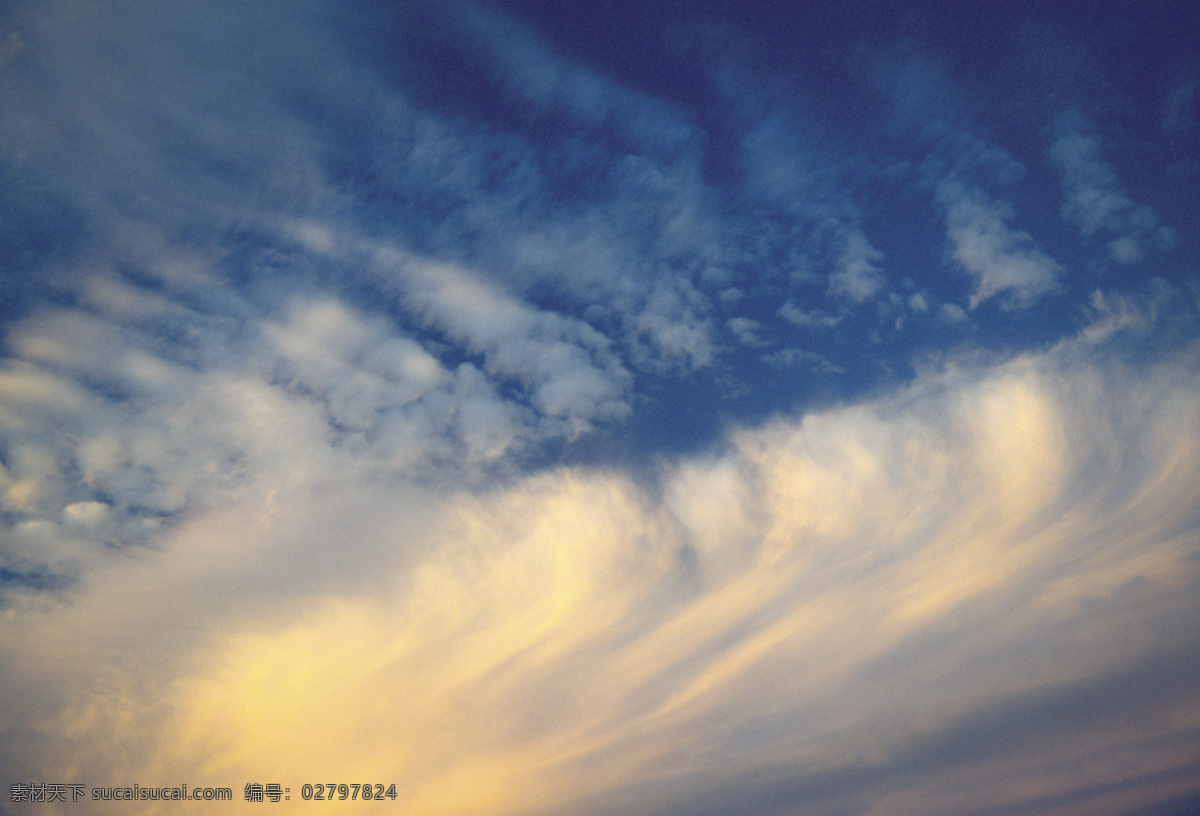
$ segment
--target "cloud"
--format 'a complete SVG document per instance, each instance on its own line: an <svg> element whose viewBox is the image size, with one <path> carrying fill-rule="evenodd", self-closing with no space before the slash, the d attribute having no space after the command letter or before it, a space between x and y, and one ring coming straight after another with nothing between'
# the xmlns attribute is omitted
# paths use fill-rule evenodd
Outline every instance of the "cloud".
<svg viewBox="0 0 1200 816"><path fill-rule="evenodd" d="M245 218L262 192L271 191L278 205L309 202L323 194L309 129L278 97L275 90L316 62L335 63L338 52L329 39L308 39L306 30L321 13L311 2L298 4L286 21L272 18L277 7L269 3L249 14L226 18L216 7L187 1L167 10L143 2L115 11L103 5L69 0L52 12L23 14L10 20L24 46L6 69L0 97L5 108L15 113L0 124L0 147L6 160L43 186L60 211L85 219L85 228L101 233L124 232L133 245L151 229L170 234L201 214L222 229ZM255 51L241 46L250 40L259 43ZM138 223L142 234L131 234Z"/></svg>
<svg viewBox="0 0 1200 816"><path fill-rule="evenodd" d="M772 216L790 224L792 230L805 236L797 242L804 247L786 271L795 278L822 272L828 279L827 294L859 304L887 290L887 279L880 265L884 255L871 244L862 229L858 209L847 190L839 168L830 167L831 159L821 155L805 142L812 139L783 113L774 113L755 120L740 141L738 156L745 168L751 189L781 212ZM753 110L754 105L739 98L740 103Z"/></svg>
<svg viewBox="0 0 1200 816"><path fill-rule="evenodd" d="M772 368L781 369L796 367L806 367L817 373L842 373L846 370L822 355L812 351L794 348L785 348L770 353L763 356L763 361Z"/></svg>
<svg viewBox="0 0 1200 816"><path fill-rule="evenodd" d="M1038 249L1030 234L1011 229L1006 222L1013 217L1012 207L1003 201L989 200L980 190L967 187L951 176L938 185L937 198L946 209L947 234L951 243L953 260L976 279L975 291L969 300L972 308L993 297L1000 296L1002 306L1008 310L1028 307L1041 298L1058 290L1063 271L1060 265Z"/></svg>
<svg viewBox="0 0 1200 816"><path fill-rule="evenodd" d="M1168 133L1185 133L1197 127L1197 118L1194 110L1196 106L1197 90L1200 86L1200 82L1195 79L1188 79L1175 86L1168 95L1163 107L1162 129Z"/></svg>
<svg viewBox="0 0 1200 816"><path fill-rule="evenodd" d="M1174 779L1172 790L1195 791L1194 677L1200 665L1189 626L1196 609L1200 405L1194 349L1184 348L1136 368L1113 361L1120 331L1101 342L1080 338L1038 355L927 374L899 395L734 432L725 452L680 461L666 469L652 493L619 473L572 468L523 477L476 492L418 488L398 471L386 476L343 448L318 456L275 442L293 478L283 483L272 469L252 472L221 501L160 536L155 552L111 560L64 605L26 602L11 607L4 628L5 686L17 692L4 724L5 765L20 777L108 783L188 779L192 785L277 781L294 786L317 777L395 780L405 812L589 813L639 804L647 813L722 812L722 802L757 801L762 812L831 812L867 806L951 813L994 805L1051 813L1035 787L1013 786L1012 773L1039 781L1062 802L1088 802L1096 785L1121 786L1145 806L1157 799L1138 780ZM63 519L108 524L100 507L75 502Z"/></svg>
<svg viewBox="0 0 1200 816"><path fill-rule="evenodd" d="M529 389L529 402L540 414L569 423L573 434L587 429L593 419L610 420L625 416L630 411L625 393L631 376L609 348L610 340L583 321L570 319L557 313L535 309L474 276L444 264L405 263L401 272L404 305L456 344L483 356L488 374L517 380Z"/></svg>
<svg viewBox="0 0 1200 816"><path fill-rule="evenodd" d="M960 306L950 303L942 304L939 315L944 322L949 323L960 323L965 322L969 319L966 313Z"/></svg>
<svg viewBox="0 0 1200 816"><path fill-rule="evenodd" d="M829 315L816 310L805 311L791 302L786 302L779 310L779 316L800 327L812 329L828 329L838 325L842 320L844 316L840 314L836 315Z"/></svg>
<svg viewBox="0 0 1200 816"><path fill-rule="evenodd" d="M675 51L658 62L669 73L637 89L540 38L532 27L476 5L347 10L326 4L100 4L72 1L3 20L0 67L0 205L22 218L0 236L6 264L0 394L0 762L14 782L231 785L238 803L247 781L298 786L326 781L394 783L404 813L1056 813L1148 808L1198 795L1196 717L1200 409L1191 289L1156 280L1140 300L1119 288L1065 303L1057 322L1031 340L1011 313L1060 291L1064 268L1014 223L1032 175L1003 147L972 134L961 94L946 101L950 70L931 58L897 79L898 106L921 133L842 139L839 122L878 101L847 79L825 136L807 121L786 72L762 82L771 44L733 71L719 35L703 57ZM1084 189L1124 195L1086 127L1063 120L1063 164ZM1114 229L1138 207L1084 206L1117 257L1132 259L1157 233ZM897 335L910 322L936 342L952 331L981 343L940 355ZM941 278L941 219L952 255L973 289ZM202 812L179 802L130 813ZM92 801L44 812L98 813ZM812 350L792 335L820 331Z"/></svg>
<svg viewBox="0 0 1200 816"><path fill-rule="evenodd" d="M478 6L462 5L455 10L456 21L479 49L493 60L495 71L505 79L505 89L543 114L549 111L561 111L569 115L575 124L589 129L607 127L629 140L640 151L670 154L690 147L700 134L678 111L655 98L621 85L576 62L565 59L522 25Z"/></svg>
<svg viewBox="0 0 1200 816"><path fill-rule="evenodd" d="M572 435L627 415L630 376L610 350L608 340L585 323L534 309L461 271L409 261L397 264L405 279L404 299L413 313L483 367L464 359L448 363L396 323L394 314L356 309L329 292L255 304L228 291L205 303L203 286L177 293L133 284L124 276L100 267L81 281L77 305L43 309L10 327L0 422L0 443L4 444L3 525L14 544L0 550L0 567L36 583L46 574L77 578L104 561L106 549L134 545L234 490L253 474L273 474L285 483L304 478L333 456L351 452L384 471L421 465L431 474L484 466L531 445Z"/></svg>
<svg viewBox="0 0 1200 816"><path fill-rule="evenodd" d="M938 60L914 51L911 44L880 57L873 68L874 82L892 97L895 121L915 136L926 154L920 169L921 185L933 188L934 203L944 210L951 257L957 265L975 279L975 288L969 298L969 309L996 297L1005 312L1028 308L1048 295L1060 292L1065 271L1061 264L1041 249L1031 234L1008 226L1017 213L1011 202L989 191L998 187L1011 188L1026 176L1024 165L999 144L984 136L968 114L967 95L950 77Z"/></svg>
<svg viewBox="0 0 1200 816"><path fill-rule="evenodd" d="M727 327L735 336L742 345L756 347L770 345L770 343L762 339L760 332L763 328L760 322L748 318L736 317L727 321Z"/></svg>
<svg viewBox="0 0 1200 816"><path fill-rule="evenodd" d="M359 314L337 300L328 297L320 300L303 300L292 303L285 317L266 325L267 340L279 359L276 376L284 379L288 388L317 396L326 403L331 422L341 427L360 430L370 427L376 415L408 405L447 385L452 376L437 359L411 338L398 335L383 318Z"/></svg>
<svg viewBox="0 0 1200 816"><path fill-rule="evenodd" d="M885 279L877 264L883 259L883 254L872 247L861 233L855 232L848 236L846 249L839 256L838 269L830 277L829 289L831 293L845 296L854 301L860 303L870 298L885 287Z"/></svg>
<svg viewBox="0 0 1200 816"><path fill-rule="evenodd" d="M1065 199L1062 209L1063 217L1077 225L1085 239L1102 232L1111 236L1108 246L1110 257L1118 263L1126 265L1141 262L1148 248L1165 248L1174 242L1174 232L1168 227L1159 227L1157 217L1151 208L1145 205L1136 205L1121 186L1111 166L1101 158L1099 137L1093 133L1091 125L1075 111L1060 114L1054 125L1055 140L1049 150L1051 158L1062 174Z"/></svg>

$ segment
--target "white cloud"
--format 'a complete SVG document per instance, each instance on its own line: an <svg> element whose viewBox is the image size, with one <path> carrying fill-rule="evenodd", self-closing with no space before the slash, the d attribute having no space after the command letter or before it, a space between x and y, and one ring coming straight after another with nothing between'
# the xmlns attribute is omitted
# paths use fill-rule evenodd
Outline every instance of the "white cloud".
<svg viewBox="0 0 1200 816"><path fill-rule="evenodd" d="M780 211L771 215L788 225L790 232L778 238L761 229L758 241L781 238L794 245L794 260L787 272L794 277L805 278L815 269L825 273L828 295L862 303L887 289L887 280L879 264L885 256L864 236L857 208L845 192L844 184L828 166L829 159L820 157L804 145L804 136L784 115L769 115L755 123L739 144L739 157L746 168L751 188L767 202ZM737 100L752 110L754 106L744 100Z"/></svg>
<svg viewBox="0 0 1200 816"><path fill-rule="evenodd" d="M1108 245L1110 257L1118 263L1127 265L1141 261L1147 248L1163 248L1172 242L1171 231L1160 228L1155 214L1149 206L1136 204L1122 188L1111 166L1101 156L1100 137L1091 132L1091 126L1076 111L1059 115L1054 124L1055 140L1049 150L1051 158L1062 174L1065 199L1062 210L1064 218L1076 224L1086 239L1102 232L1112 237Z"/></svg>
<svg viewBox="0 0 1200 816"><path fill-rule="evenodd" d="M763 356L763 362L774 368L783 369L795 367L802 367L807 368L817 373L842 373L846 370L822 355L813 351L794 348L783 348Z"/></svg>
<svg viewBox="0 0 1200 816"><path fill-rule="evenodd" d="M1012 187L1026 175L1025 166L1002 146L976 133L967 124L968 95L953 81L937 61L902 46L876 60L875 81L894 98L897 121L927 146L928 153L918 172L923 184L934 187L936 203L944 209L951 256L956 264L976 280L969 302L970 309L995 297L1005 311L1027 308L1049 294L1061 291L1062 266L1040 248L1031 235L1008 225L1016 214L1011 203L988 192L993 187Z"/></svg>
<svg viewBox="0 0 1200 816"><path fill-rule="evenodd" d="M942 320L948 323L962 323L968 321L968 316L962 308L956 304L947 303L942 305L939 313Z"/></svg>
<svg viewBox="0 0 1200 816"><path fill-rule="evenodd" d="M698 131L681 116L661 101L623 86L559 55L523 26L477 6L459 8L457 17L465 32L476 38L476 44L495 61L498 72L506 81L506 89L541 110L556 109L567 112L578 125L589 128L611 127L638 148L654 153L675 153L699 137Z"/></svg>
<svg viewBox="0 0 1200 816"><path fill-rule="evenodd" d="M197 309L198 289L181 294L133 285L118 274L97 269L82 280L80 305L42 310L11 327L6 343L12 354L0 371L0 449L4 449L3 526L21 546L0 552L0 565L26 574L48 569L66 579L81 577L121 547L145 541L165 522L174 523L219 501L254 475L273 474L283 484L307 480L335 457L353 452L362 466L393 474L421 463L432 479L494 464L507 454L627 414L629 376L603 336L581 321L534 309L460 271L410 264L406 268L409 304L459 348L482 359L484 369L463 361L452 370L382 313L364 313L330 294L295 295L262 316L254 305L228 291ZM527 389L523 396L506 389L514 383Z"/></svg>
<svg viewBox="0 0 1200 816"><path fill-rule="evenodd" d="M831 294L845 296L858 303L868 300L885 287L885 279L878 265L883 258L883 254L871 246L860 232L851 232L847 238L847 246L839 257L836 271L830 275L829 290Z"/></svg>
<svg viewBox="0 0 1200 816"><path fill-rule="evenodd" d="M331 421L342 427L368 431L381 413L398 410L435 390L447 387L451 377L438 360L412 339L397 334L384 318L357 314L336 299L326 298L318 301L302 301L293 304L283 321L266 325L265 334L278 361L272 364L287 388L318 397L326 403Z"/></svg>
<svg viewBox="0 0 1200 816"><path fill-rule="evenodd" d="M947 232L954 260L976 279L976 288L969 301L972 308L993 297L1000 296L1002 305L1009 309L1026 307L1060 288L1059 281L1063 273L1061 266L1038 248L1030 235L1010 228L1007 223L1014 215L1011 206L1001 201L989 201L980 190L968 188L952 176L938 184L937 198L946 209Z"/></svg>
<svg viewBox="0 0 1200 816"><path fill-rule="evenodd" d="M735 317L728 320L725 325L743 346L758 347L770 344L762 338L760 333L763 328L762 324L755 320L742 317Z"/></svg>
<svg viewBox="0 0 1200 816"><path fill-rule="evenodd" d="M229 499L159 537L156 551L114 564L64 605L11 607L0 629L7 655L3 678L19 707L6 709L5 764L20 778L64 778L104 785L123 777L234 785L266 776L294 786L315 777L395 780L404 812L607 813L637 799L648 813L695 811L696 796L712 802L771 795L777 782L791 808L852 806L866 789L879 807L934 812L968 775L955 809L1029 803L1008 775L1014 769L1048 780L1069 802L1095 784L1129 784L1156 774L1179 773L1196 759L1188 736L1196 686L1143 668L1165 654L1185 679L1197 669L1187 622L1196 615L1200 402L1193 349L1133 369L1111 362L1110 349L1082 338L1040 355L926 375L900 395L735 432L726 451L669 466L653 492L617 473L565 468L472 491L423 491L372 470L343 450L315 463L282 439L274 443L285 461L308 461L302 477L284 485L271 470L254 473ZM53 533L46 522L20 531L26 547ZM100 516L88 505L67 515Z"/></svg>
<svg viewBox="0 0 1200 816"><path fill-rule="evenodd" d="M570 424L573 434L589 428L592 422L619 418L630 412L626 393L631 377L610 349L608 339L585 322L527 305L491 284L452 266L403 261L400 271L404 305L468 351L482 355L489 375L516 380L529 389L529 404L545 416Z"/></svg>
<svg viewBox="0 0 1200 816"><path fill-rule="evenodd" d="M778 315L799 327L813 329L829 329L839 324L845 315L830 315L815 309L805 311L790 301L780 307Z"/></svg>

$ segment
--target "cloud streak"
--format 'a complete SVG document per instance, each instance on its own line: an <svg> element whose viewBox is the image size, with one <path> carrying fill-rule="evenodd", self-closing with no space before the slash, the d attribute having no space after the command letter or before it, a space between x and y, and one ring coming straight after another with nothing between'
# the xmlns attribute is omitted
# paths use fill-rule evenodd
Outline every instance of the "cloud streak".
<svg viewBox="0 0 1200 816"><path fill-rule="evenodd" d="M1158 226L1158 218L1149 206L1135 204L1121 187L1111 166L1101 158L1099 137L1092 133L1089 124L1077 112L1068 112L1059 116L1055 123L1055 140L1050 148L1050 156L1062 174L1065 199L1062 209L1064 218L1076 224L1085 238L1104 232L1112 237L1107 246L1111 260L1124 265L1137 263L1144 258L1147 248L1165 249L1173 243L1175 233L1171 228Z"/></svg>
<svg viewBox="0 0 1200 816"><path fill-rule="evenodd" d="M405 812L577 813L639 805L651 813L722 812L750 789L758 813L918 807L927 812L1083 812L1101 783L1125 791L1110 801L1149 802L1148 779L1193 791L1196 654L1187 623L1197 611L1200 436L1200 400L1191 348L1144 371L1109 362L1094 343L1083 339L992 367L950 368L884 400L739 431L724 454L677 462L651 494L619 474L573 469L520 479L479 493L428 496L398 480L386 513L355 514L382 498L373 473L333 450L317 457L292 449L287 464L309 466L287 489L257 473L218 509L201 512L167 536L155 558L113 562L69 604L14 607L6 631L7 683L45 706L8 726L7 751L30 750L14 768L45 777L229 780L367 777L398 781ZM1040 802L1039 786L1058 791L1056 806Z"/></svg>
<svg viewBox="0 0 1200 816"><path fill-rule="evenodd" d="M938 198L946 208L946 225L954 262L976 279L975 291L969 300L972 308L993 297L1000 296L1002 305L1010 309L1030 306L1040 298L1057 290L1064 270L1055 261L1038 248L1029 234L1009 227L1007 223L1013 216L1012 208L1003 201L990 201L979 191L966 188L955 179L947 179L938 186Z"/></svg>

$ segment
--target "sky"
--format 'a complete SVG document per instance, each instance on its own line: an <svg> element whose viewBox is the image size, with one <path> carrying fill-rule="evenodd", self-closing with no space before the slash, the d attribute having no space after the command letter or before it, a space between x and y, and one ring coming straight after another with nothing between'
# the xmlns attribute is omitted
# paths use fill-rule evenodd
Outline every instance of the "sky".
<svg viewBox="0 0 1200 816"><path fill-rule="evenodd" d="M461 816L1193 816L1200 813L1200 83L1200 7L1193 2L1006 3L445 2L342 0L7 0L0 7L0 813L112 814L93 789L228 786L233 802L124 802L124 814L317 813L348 806L304 801L305 785L381 783L395 799L349 805L351 811ZM18 801L31 786L79 785L84 798L63 804ZM279 785L290 801L246 801L248 784Z"/></svg>

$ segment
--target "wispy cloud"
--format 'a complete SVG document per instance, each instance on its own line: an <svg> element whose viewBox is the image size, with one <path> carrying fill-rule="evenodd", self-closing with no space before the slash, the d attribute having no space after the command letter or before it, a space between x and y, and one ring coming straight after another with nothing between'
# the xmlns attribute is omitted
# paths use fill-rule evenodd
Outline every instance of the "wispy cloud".
<svg viewBox="0 0 1200 816"><path fill-rule="evenodd" d="M59 777L219 780L341 778L396 780L406 812L591 812L638 802L648 812L718 812L741 795L761 800L764 812L801 807L828 813L872 801L933 812L1037 806L1038 789L1012 786L1012 773L1040 780L1065 802L1088 802L1091 781L1069 781L1077 763L1106 763L1108 784L1136 787L1149 778L1185 780L1194 755L1158 748L1186 738L1198 665L1182 623L1195 617L1199 442L1200 402L1192 351L1141 372L1109 363L1092 342L1078 339L1043 355L930 375L899 396L735 433L728 454L677 463L652 496L621 475L565 469L471 494L450 491L436 498L393 478L387 512L357 513L386 495L376 476L333 446L319 456L286 447L291 482L256 471L219 507L198 513L164 540L154 559L117 559L68 606L13 607L5 637L7 686L46 707L10 713L6 750L17 773Z"/></svg>
<svg viewBox="0 0 1200 816"><path fill-rule="evenodd" d="M563 57L527 28L482 7L463 5L454 10L455 19L479 49L490 57L497 74L504 78L506 91L529 105L538 114L564 112L579 126L590 129L603 127L629 140L640 152L674 154L693 149L701 134L682 114L661 100L619 84L589 68Z"/></svg>
<svg viewBox="0 0 1200 816"><path fill-rule="evenodd" d="M883 254L871 246L861 233L853 232L848 235L846 248L840 254L836 271L831 275L829 285L831 293L843 295L857 302L867 301L885 287L885 279L878 264L883 260Z"/></svg>
<svg viewBox="0 0 1200 816"><path fill-rule="evenodd" d="M830 315L816 310L804 311L791 302L787 302L779 309L779 316L801 328L818 329L828 329L837 325L843 320L843 315Z"/></svg>
<svg viewBox="0 0 1200 816"><path fill-rule="evenodd" d="M786 348L771 352L763 356L764 363L774 368L783 369L795 367L803 367L819 373L842 373L846 370L822 355L813 351L794 348Z"/></svg>
<svg viewBox="0 0 1200 816"><path fill-rule="evenodd" d="M1136 205L1121 186L1110 164L1101 157L1100 140L1086 120L1074 111L1060 115L1054 125L1055 140L1050 148L1050 156L1062 174L1065 197L1062 210L1065 218L1076 224L1085 238L1102 233L1111 236L1108 243L1109 257L1118 264L1132 264L1140 262L1148 249L1163 249L1174 242L1174 231L1168 227L1160 227L1155 213L1147 205Z"/></svg>
<svg viewBox="0 0 1200 816"><path fill-rule="evenodd" d="M1200 89L1200 81L1194 78L1183 80L1170 91L1163 106L1162 129L1168 133L1175 134L1181 134L1195 129L1198 123L1196 110L1197 90Z"/></svg>
<svg viewBox="0 0 1200 816"><path fill-rule="evenodd" d="M738 155L753 191L765 199L759 206L768 203L805 238L798 242L804 249L784 272L800 280L815 275L827 281L827 294L861 305L887 289L887 278L882 265L883 253L873 246L864 233L856 207L837 171L828 166L829 159L811 146L804 144L806 133L786 116L774 114L752 121L741 141Z"/></svg>
<svg viewBox="0 0 1200 816"><path fill-rule="evenodd" d="M971 309L995 297L1006 311L1026 309L1048 295L1059 292L1065 272L1061 264L1043 250L1030 233L1009 226L1017 211L1009 200L993 190L1011 187L1025 176L1025 166L1001 146L977 132L967 115L966 94L946 75L943 65L908 49L899 49L876 61L874 81L892 97L897 123L914 134L926 153L921 168L922 183L932 189L934 199L944 212L949 254L955 266L973 277L974 286L967 303ZM942 315L958 314L943 308Z"/></svg>
<svg viewBox="0 0 1200 816"><path fill-rule="evenodd" d="M954 178L947 178L939 184L937 194L939 200L946 209L946 224L954 261L976 279L976 288L969 301L972 308L993 297L1000 296L1002 305L1009 309L1025 307L1058 289L1063 270L1053 259L1041 251L1028 233L1012 229L1007 223L1014 215L1011 206L1001 200L990 200L980 190L968 188Z"/></svg>
<svg viewBox="0 0 1200 816"><path fill-rule="evenodd" d="M630 411L625 393L631 378L618 359L609 350L610 340L584 322L533 308L462 271L448 266L410 263L401 267L403 298L408 308L459 346L483 356L487 373L499 377L516 379L529 389L529 403L543 415L571 423L573 434L585 430L592 419L612 420L623 416Z"/></svg>

